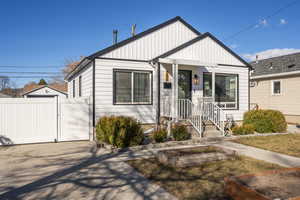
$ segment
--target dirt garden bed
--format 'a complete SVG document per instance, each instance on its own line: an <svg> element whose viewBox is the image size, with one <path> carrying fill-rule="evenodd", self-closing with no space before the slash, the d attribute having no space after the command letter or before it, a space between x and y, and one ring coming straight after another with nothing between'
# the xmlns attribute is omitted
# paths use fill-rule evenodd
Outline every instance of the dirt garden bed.
<svg viewBox="0 0 300 200"><path fill-rule="evenodd" d="M132 160L126 162L150 180L175 196L179 199L191 199L208 200L212 199L217 200L231 199L225 192L225 186L224 179L227 177L238 176L244 174L255 173L270 170L282 169L282 167L277 165L247 157L234 155L232 159L227 159L215 161L203 162L204 163L186 167L177 167L159 162L157 158ZM219 153L219 150L209 146L209 148L197 148L186 150L177 150L179 153L171 152L171 154L176 155L188 156L200 154Z"/></svg>
<svg viewBox="0 0 300 200"><path fill-rule="evenodd" d="M219 147L211 146L203 146L201 147L170 150L159 151L156 155L157 160L163 164L175 167L189 167L202 164L209 162L222 160L233 159L235 158L236 152L231 150L225 149Z"/></svg>
<svg viewBox="0 0 300 200"><path fill-rule="evenodd" d="M286 169L270 171L264 173L244 175L225 179L226 187L226 193L236 200L241 199L249 199L264 200L281 199L300 200L300 168L294 168L292 169Z"/></svg>

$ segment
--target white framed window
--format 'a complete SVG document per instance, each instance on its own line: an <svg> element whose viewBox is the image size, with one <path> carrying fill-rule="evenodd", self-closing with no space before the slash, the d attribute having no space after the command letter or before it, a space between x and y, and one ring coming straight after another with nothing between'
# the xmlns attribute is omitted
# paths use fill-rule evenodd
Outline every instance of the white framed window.
<svg viewBox="0 0 300 200"><path fill-rule="evenodd" d="M82 76L79 76L79 93L78 94L80 98L82 95Z"/></svg>
<svg viewBox="0 0 300 200"><path fill-rule="evenodd" d="M152 104L152 71L144 71L126 70L122 70L114 69L113 74L114 81L113 82L113 104L123 105L134 104L134 105L141 104Z"/></svg>
<svg viewBox="0 0 300 200"><path fill-rule="evenodd" d="M274 95L281 95L282 93L282 81L280 80L272 80L271 83L271 87L272 85L271 90L271 94Z"/></svg>
<svg viewBox="0 0 300 200"><path fill-rule="evenodd" d="M224 109L238 109L239 105L238 98L239 94L238 89L239 89L239 85L238 74L237 74L215 73L215 84L211 83L213 82L213 74L211 73L204 72L203 75L203 97L206 98L210 98L208 97L214 98L215 102L217 102L220 107ZM213 88L214 85L214 90Z"/></svg>
<svg viewBox="0 0 300 200"><path fill-rule="evenodd" d="M75 87L75 79L72 81L73 85L73 97L74 99L76 95L75 94L75 90L76 92Z"/></svg>

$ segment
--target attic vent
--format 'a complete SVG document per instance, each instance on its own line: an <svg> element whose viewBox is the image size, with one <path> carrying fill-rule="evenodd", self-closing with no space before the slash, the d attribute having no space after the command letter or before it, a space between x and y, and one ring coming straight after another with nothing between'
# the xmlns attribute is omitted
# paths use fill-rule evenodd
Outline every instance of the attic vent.
<svg viewBox="0 0 300 200"><path fill-rule="evenodd" d="M294 67L296 65L294 64L290 64L292 65L288 65L288 67L289 69Z"/></svg>
<svg viewBox="0 0 300 200"><path fill-rule="evenodd" d="M273 68L273 63L271 62L269 66L269 69L272 70Z"/></svg>

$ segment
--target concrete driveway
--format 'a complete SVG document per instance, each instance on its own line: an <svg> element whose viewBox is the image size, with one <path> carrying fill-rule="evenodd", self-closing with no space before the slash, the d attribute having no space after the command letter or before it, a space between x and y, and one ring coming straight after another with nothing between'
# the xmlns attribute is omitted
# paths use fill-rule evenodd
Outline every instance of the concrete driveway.
<svg viewBox="0 0 300 200"><path fill-rule="evenodd" d="M152 184L125 163L119 160L118 157L122 157L121 153L113 154L97 151L93 142L69 142L65 143L40 144L30 145L23 145L7 147L0 147L0 199L119 199L173 199L175 198L158 186Z"/></svg>

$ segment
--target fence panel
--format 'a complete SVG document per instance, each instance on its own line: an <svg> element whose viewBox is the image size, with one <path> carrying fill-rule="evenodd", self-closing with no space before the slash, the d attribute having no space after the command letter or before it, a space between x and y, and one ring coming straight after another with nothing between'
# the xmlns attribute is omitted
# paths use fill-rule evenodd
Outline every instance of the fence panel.
<svg viewBox="0 0 300 200"><path fill-rule="evenodd" d="M29 99L25 98L0 98L0 144L22 144L31 143L50 142L54 142L57 137L57 119L56 98L33 98Z"/></svg>

